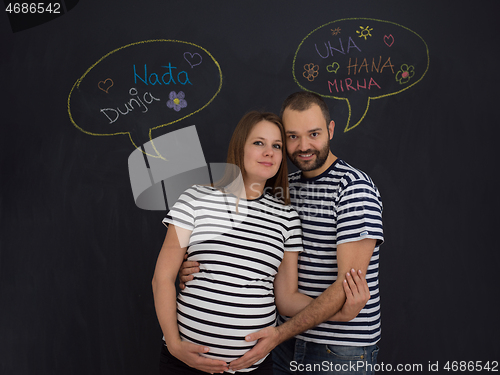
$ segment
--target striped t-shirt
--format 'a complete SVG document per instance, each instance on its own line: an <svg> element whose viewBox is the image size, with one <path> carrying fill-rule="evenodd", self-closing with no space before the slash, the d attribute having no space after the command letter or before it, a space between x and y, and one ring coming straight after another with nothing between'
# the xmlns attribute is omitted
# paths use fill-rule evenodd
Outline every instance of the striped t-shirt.
<svg viewBox="0 0 500 375"><path fill-rule="evenodd" d="M367 238L376 239L377 243L369 264L366 277L370 291L371 298L355 319L348 322L325 322L295 337L312 342L331 345L365 346L375 344L380 338L381 331L379 286L378 277L379 255L379 246L383 241L382 214L382 204L379 192L369 176L355 169L342 160L337 159L328 170L320 175L310 179L303 178L300 170L289 175L292 206L297 210L302 222L304 251L299 256L299 291L314 298L318 296L337 279L337 245ZM288 318L279 317L280 324Z"/></svg>
<svg viewBox="0 0 500 375"><path fill-rule="evenodd" d="M185 191L163 221L192 231L187 251L189 260L200 262L200 270L179 294L177 298L177 315L179 331L182 339L196 344L208 346L210 350L207 357L229 362L240 357L254 346L257 342L245 342L245 336L266 327L275 325L277 316L273 288L273 282L285 251L302 251L301 226L299 217L293 208L285 205L267 193L254 200L236 199L235 195L227 194L208 186L194 186ZM244 371L252 371L262 360Z"/></svg>

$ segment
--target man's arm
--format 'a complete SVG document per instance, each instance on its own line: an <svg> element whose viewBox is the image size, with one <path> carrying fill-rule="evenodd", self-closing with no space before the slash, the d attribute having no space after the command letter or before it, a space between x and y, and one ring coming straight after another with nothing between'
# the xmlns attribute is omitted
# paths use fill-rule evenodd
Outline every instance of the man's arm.
<svg viewBox="0 0 500 375"><path fill-rule="evenodd" d="M310 304L314 299L298 291L298 252L285 252L284 256L275 278L274 285L275 302L279 313L285 316L293 317ZM371 297L368 285L362 270L348 272L342 283L343 289L346 296L346 300L342 308L333 316L327 319L333 321L349 321L355 318Z"/></svg>
<svg viewBox="0 0 500 375"><path fill-rule="evenodd" d="M339 276L336 281L304 309L287 322L277 328L279 335L279 340L278 344L327 320L341 309L346 299L342 283L344 278ZM337 254L338 276L346 274L355 270L362 270L365 275L376 244L376 240L370 239L364 239L364 240L337 245Z"/></svg>
<svg viewBox="0 0 500 375"><path fill-rule="evenodd" d="M343 283L344 278L342 276L355 270L361 270L365 275L376 244L376 239L365 239L363 240L341 244L337 246L337 257L338 275L337 280L307 306L292 318L283 324L277 327L269 327L255 333L248 335L244 340L249 341L260 340L255 346L242 357L235 361L231 362L230 368L236 371L248 367L267 354L275 347L279 344L327 320L340 311L346 300Z"/></svg>
<svg viewBox="0 0 500 375"><path fill-rule="evenodd" d="M178 273L179 281L179 288L182 290L186 289L185 288L185 283L189 281L194 279L194 275L193 274L197 273L200 271L199 264L198 262L192 261L188 261L187 258L187 253L184 257L184 261L182 263Z"/></svg>

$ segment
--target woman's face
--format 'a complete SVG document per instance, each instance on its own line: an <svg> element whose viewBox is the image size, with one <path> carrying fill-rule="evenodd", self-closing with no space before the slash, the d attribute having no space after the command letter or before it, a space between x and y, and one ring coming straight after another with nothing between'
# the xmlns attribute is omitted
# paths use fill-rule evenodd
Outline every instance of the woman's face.
<svg viewBox="0 0 500 375"><path fill-rule="evenodd" d="M244 157L245 179L246 183L263 183L276 174L282 162L282 152L283 144L279 127L268 121L263 120L257 123L250 132L244 147Z"/></svg>

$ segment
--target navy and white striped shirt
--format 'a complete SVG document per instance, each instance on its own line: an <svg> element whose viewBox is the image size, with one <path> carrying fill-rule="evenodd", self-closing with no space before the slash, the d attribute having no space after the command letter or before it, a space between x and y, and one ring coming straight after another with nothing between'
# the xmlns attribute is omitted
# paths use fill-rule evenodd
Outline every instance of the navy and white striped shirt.
<svg viewBox="0 0 500 375"><path fill-rule="evenodd" d="M349 322L325 322L295 337L312 342L331 345L365 346L375 344L380 338L381 331L380 316L380 304L378 274L379 258L379 246L383 241L382 212L382 204L379 192L368 175L352 167L342 160L337 159L328 170L316 177L309 179L303 178L300 170L289 175L292 206L297 210L302 222L304 252L299 254L299 291L314 298L318 296L337 279L337 245L367 238L376 239L377 243L370 261L366 276L371 297L357 317ZM279 317L280 324L288 318Z"/></svg>
<svg viewBox="0 0 500 375"><path fill-rule="evenodd" d="M200 270L179 294L177 298L177 317L181 339L211 348L207 357L229 362L240 357L257 343L244 341L245 336L266 327L275 325L277 316L273 288L274 279L286 251L302 251L301 225L298 215L290 205L285 205L267 193L254 200L240 199L236 210L236 197L208 186L193 186L185 191L163 221L192 231L187 251L189 260L200 262ZM244 371L252 371L262 360Z"/></svg>

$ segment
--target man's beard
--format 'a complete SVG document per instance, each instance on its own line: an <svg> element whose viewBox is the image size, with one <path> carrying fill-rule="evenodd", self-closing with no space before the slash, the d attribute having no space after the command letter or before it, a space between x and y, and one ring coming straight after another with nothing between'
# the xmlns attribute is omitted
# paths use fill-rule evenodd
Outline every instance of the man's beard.
<svg viewBox="0 0 500 375"><path fill-rule="evenodd" d="M319 168L323 166L327 159L329 154L330 150L329 142L327 142L324 147L320 150L311 149L304 151L297 151L290 155L289 156L290 159L295 166L301 170L306 172L314 170ZM313 154L317 156L313 161L303 161L298 158L299 153L303 155L309 154Z"/></svg>

